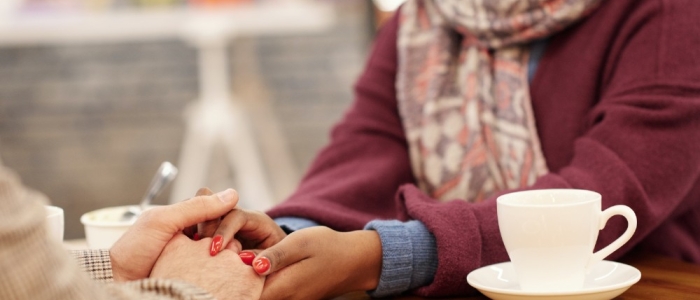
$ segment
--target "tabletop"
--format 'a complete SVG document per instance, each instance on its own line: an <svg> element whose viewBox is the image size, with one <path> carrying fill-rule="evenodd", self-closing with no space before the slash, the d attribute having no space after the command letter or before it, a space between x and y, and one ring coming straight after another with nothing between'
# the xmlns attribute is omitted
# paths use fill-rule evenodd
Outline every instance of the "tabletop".
<svg viewBox="0 0 700 300"><path fill-rule="evenodd" d="M700 265L688 263L675 259L648 253L633 253L620 260L620 262L633 266L641 271L641 280L617 298L622 300L643 299L700 299ZM351 293L332 300L367 300L372 299L365 293ZM489 299L481 295L471 297L449 298L454 300L461 299ZM399 300L417 300L424 298L409 296L392 298Z"/></svg>
<svg viewBox="0 0 700 300"><path fill-rule="evenodd" d="M631 253L618 261L635 267L641 271L641 280L615 299L624 300L651 299L700 299L700 264L694 264L656 254L638 253ZM367 300L371 299L365 292L357 292L337 297L332 300ZM81 249L86 247L84 240L65 241L64 243L68 249ZM476 300L489 299L482 295L468 297L448 298L455 300ZM426 298L411 296L402 296L390 299L401 300L418 300Z"/></svg>

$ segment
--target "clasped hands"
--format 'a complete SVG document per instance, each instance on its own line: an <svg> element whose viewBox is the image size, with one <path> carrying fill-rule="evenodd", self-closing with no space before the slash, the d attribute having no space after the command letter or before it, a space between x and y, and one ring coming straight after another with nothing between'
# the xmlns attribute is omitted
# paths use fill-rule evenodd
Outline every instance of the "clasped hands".
<svg viewBox="0 0 700 300"><path fill-rule="evenodd" d="M218 299L325 299L353 291L370 290L376 288L381 270L381 245L377 232L364 230L349 232L339 232L320 226L299 230L287 235L273 220L263 213L236 208L238 197L236 190L230 189L215 194L203 187L194 198L172 205L159 207L146 211L112 248L110 254L115 281L137 280L149 277L182 280L205 289Z"/></svg>

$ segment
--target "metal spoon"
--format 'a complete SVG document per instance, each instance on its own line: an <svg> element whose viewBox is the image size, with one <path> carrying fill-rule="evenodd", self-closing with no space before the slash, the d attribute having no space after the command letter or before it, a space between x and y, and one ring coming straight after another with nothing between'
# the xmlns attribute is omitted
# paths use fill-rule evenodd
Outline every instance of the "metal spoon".
<svg viewBox="0 0 700 300"><path fill-rule="evenodd" d="M169 162L163 162L154 176L139 206L130 206L128 210L123 214L121 220L124 221L128 221L136 218L146 209L151 202L176 176L178 172L177 168Z"/></svg>

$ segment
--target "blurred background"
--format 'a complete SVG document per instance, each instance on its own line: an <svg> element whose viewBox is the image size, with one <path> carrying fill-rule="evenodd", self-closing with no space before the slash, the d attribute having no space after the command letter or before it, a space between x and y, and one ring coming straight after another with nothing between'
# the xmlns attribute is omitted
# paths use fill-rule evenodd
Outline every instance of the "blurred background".
<svg viewBox="0 0 700 300"><path fill-rule="evenodd" d="M342 115L352 101L352 85L362 70L376 30L402 1L308 0L1 0L0 5L0 158L3 164L17 171L26 185L47 195L53 204L65 208L66 239L82 238L84 234L79 218L83 213L103 207L134 204L139 202L158 167L165 160L178 165L189 154L207 158L202 174L194 174L200 183L216 191L229 187L240 189L243 175L231 158L253 162L263 169L255 184L270 199L256 204L256 199L242 199L242 204L261 210L282 200L292 191L317 152L327 142L330 128ZM227 22L207 22L197 31L204 40L213 38L210 32L225 33L225 45L206 43L225 49L228 77L223 76L232 97L224 100L234 103L241 113L231 136L238 142L242 129L253 140L247 146L255 155L237 151L237 146L215 141L211 146L184 153L183 148L194 141L187 133L187 127L202 120L192 118L192 105L206 101L202 80L202 46L185 25L196 19L211 20L210 15ZM173 194L172 186L156 199L157 205L182 200L185 196ZM294 10L298 13L285 17L286 10ZM220 32L217 26L229 28ZM294 26L306 22L309 26Z"/></svg>

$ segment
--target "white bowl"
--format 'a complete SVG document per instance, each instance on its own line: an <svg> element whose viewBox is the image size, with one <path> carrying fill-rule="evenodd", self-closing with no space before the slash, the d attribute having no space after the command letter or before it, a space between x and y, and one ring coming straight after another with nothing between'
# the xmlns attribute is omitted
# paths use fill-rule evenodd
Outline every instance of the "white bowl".
<svg viewBox="0 0 700 300"><path fill-rule="evenodd" d="M123 214L131 207L137 206L135 204L130 206L125 206L109 207L96 210L83 214L80 219L85 229L86 240L89 248L94 249L109 249L128 229L134 223L135 218L128 221L121 220ZM156 206L149 206L148 209L155 207Z"/></svg>

